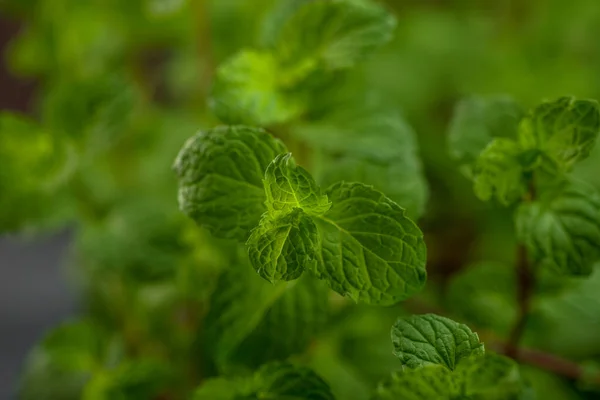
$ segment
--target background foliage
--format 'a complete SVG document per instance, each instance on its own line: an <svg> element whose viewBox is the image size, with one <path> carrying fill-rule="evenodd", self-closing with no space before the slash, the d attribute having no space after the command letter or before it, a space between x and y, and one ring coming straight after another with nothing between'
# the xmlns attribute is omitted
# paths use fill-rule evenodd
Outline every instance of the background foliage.
<svg viewBox="0 0 600 400"><path fill-rule="evenodd" d="M257 376L235 384L252 392L252 379L272 379L265 362L290 360L311 368L326 380L339 400L368 399L380 381L402 366L392 354L389 332L398 315L435 311L472 326L489 349L508 336L518 312L515 264L515 237L510 210L499 206L511 193L485 204L476 197L464 170L447 149L461 123L495 137L485 101L492 95L514 121L522 116L506 100L510 95L525 110L565 95L600 99L600 8L595 0L557 1L381 1L389 13L348 16L366 29L341 34L334 16L326 22L332 30L322 33L323 15L294 14L302 0L164 0L4 0L0 8L23 23L4 58L14 75L35 80L38 91L29 116L0 113L0 231L34 234L70 225L77 233L67 271L76 283L86 313L79 320L69 321L49 333L31 353L18 390L22 399L185 399L204 381L217 390L232 383L207 380L216 376ZM319 282L301 277L294 286L277 292L254 272L244 249L225 235L212 236L177 209L177 180L171 166L184 142L200 129L211 129L221 121L263 126L285 142L297 161L324 186L343 179L371 184L402 205L423 230L428 249L427 288L407 302L388 307L359 306L334 294ZM582 372L569 377L525 360L520 370L539 399L581 399L597 397L596 363L600 361L600 276L566 278L540 272L522 345L572 361ZM595 146L589 157L574 167L573 175L600 189L600 146ZM332 51L319 53L314 44L324 41ZM291 28L281 23L292 15ZM470 154L453 154L462 160ZM300 371L311 380L311 371Z"/></svg>

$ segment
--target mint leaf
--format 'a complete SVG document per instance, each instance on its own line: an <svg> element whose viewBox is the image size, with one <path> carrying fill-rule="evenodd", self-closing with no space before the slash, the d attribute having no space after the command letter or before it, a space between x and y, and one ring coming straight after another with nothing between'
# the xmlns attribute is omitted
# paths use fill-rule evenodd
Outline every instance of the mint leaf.
<svg viewBox="0 0 600 400"><path fill-rule="evenodd" d="M266 205L269 213L275 214L280 213L289 213L295 208L301 208L306 214L313 215L321 215L330 209L331 204L328 200L327 195L322 194L320 189L310 174L304 168L297 166L290 153L279 155L269 164L263 181L267 198Z"/></svg>
<svg viewBox="0 0 600 400"><path fill-rule="evenodd" d="M540 150L553 159L562 170L570 170L573 164L588 157L596 141L600 128L600 108L596 100L577 100L572 97L561 97L555 101L543 103L534 109L530 114L521 124L519 130L519 139L524 149L536 149Z"/></svg>
<svg viewBox="0 0 600 400"><path fill-rule="evenodd" d="M461 383L463 394L474 400L504 400L519 399L524 389L524 384L517 363L511 359L506 357L494 354L485 354L485 356L472 357L461 362L454 372L455 380Z"/></svg>
<svg viewBox="0 0 600 400"><path fill-rule="evenodd" d="M493 138L501 137L508 138L516 138L519 122L524 115L521 106L508 96L493 96L487 97L474 96L461 100L456 107L448 130L448 141L451 155L462 163L472 163L488 145Z"/></svg>
<svg viewBox="0 0 600 400"><path fill-rule="evenodd" d="M548 268L558 273L579 276L586 276L592 272L593 264L600 260L600 199L600 195L592 188L580 182L563 182L553 189L545 190L537 201L522 204L516 212L516 227L518 239L527 246L529 256L543 268Z"/></svg>
<svg viewBox="0 0 600 400"><path fill-rule="evenodd" d="M475 194L482 200L486 201L494 197L502 204L507 206L520 199L527 192L527 182L524 175L524 169L521 163L521 159L522 151L518 143L510 139L502 138L496 138L483 150L475 162L473 174Z"/></svg>
<svg viewBox="0 0 600 400"><path fill-rule="evenodd" d="M303 400L335 400L327 383L309 368L289 363L273 363L262 366L252 377L232 378L216 378L205 381L193 396L193 400L249 400L270 399Z"/></svg>
<svg viewBox="0 0 600 400"><path fill-rule="evenodd" d="M423 214L428 196L428 186L424 175L415 133L397 111L378 101L365 103L361 101L359 105L347 104L335 105L334 110L341 110L328 115L323 120L316 123L295 128L294 134L321 151L314 174L323 185L330 185L340 181L361 182L372 185L401 206L407 209L409 216L416 218Z"/></svg>
<svg viewBox="0 0 600 400"><path fill-rule="evenodd" d="M293 355L305 352L325 327L329 316L329 305L330 291L325 283L315 279L307 273L285 291L277 301L268 309L261 321L251 334L245 338L237 348L231 359L231 364L248 366L253 368L270 361L282 361Z"/></svg>
<svg viewBox="0 0 600 400"><path fill-rule="evenodd" d="M276 398L294 400L335 400L327 383L318 375L308 368L287 363L276 363L263 366L257 373L255 378L260 384L260 389L255 393L256 399L267 398Z"/></svg>
<svg viewBox="0 0 600 400"><path fill-rule="evenodd" d="M432 314L426 314L397 319L392 329L392 339L394 346L394 354L399 358L403 365L409 368L416 368L431 365L442 365L453 371L460 361L473 355L480 355L484 353L484 346L479 340L477 334L472 332L467 326L443 317Z"/></svg>
<svg viewBox="0 0 600 400"><path fill-rule="evenodd" d="M440 365L433 365L415 370L405 370L393 373L391 377L380 383L372 400L420 400L424 399L439 400L451 400L457 398L460 392L460 388L453 378L452 372L446 368Z"/></svg>
<svg viewBox="0 0 600 400"><path fill-rule="evenodd" d="M317 228L311 217L307 216L301 209L295 208L287 214L280 216L273 216L266 213L261 220L259 226L253 230L247 242L249 257L252 264L260 276L272 283L281 280L290 280L297 279L308 266L316 261L319 241Z"/></svg>
<svg viewBox="0 0 600 400"><path fill-rule="evenodd" d="M266 168L276 155L285 152L285 146L262 129L239 126L221 127L201 132L187 141L175 161L174 169L179 179L179 205L182 211L197 222L201 226L208 229L214 236L224 238L234 238L244 242L248 237L249 233L258 223L265 210L265 196L262 181Z"/></svg>
<svg viewBox="0 0 600 400"><path fill-rule="evenodd" d="M210 301L211 307L205 319L205 333L203 341L207 347L206 351L212 358L219 369L224 370L239 362L246 364L268 356L274 359L284 358L292 354L302 352L313 334L320 329L327 311L327 292L307 276L290 283L280 283L272 285L260 278L245 261L242 254L239 260L233 262L232 267L221 275ZM286 338L280 338L277 328L284 326L292 330ZM256 360L250 356L257 353ZM261 345L252 347L256 342Z"/></svg>
<svg viewBox="0 0 600 400"><path fill-rule="evenodd" d="M294 81L293 70L282 68L272 53L246 50L239 53L218 68L209 104L216 116L222 121L229 124L244 124L264 126L284 122L298 116L302 110L302 104L284 91L290 86L290 81Z"/></svg>
<svg viewBox="0 0 600 400"><path fill-rule="evenodd" d="M1 162L0 173L0 232L16 231L25 227L32 222L50 215L53 210L54 198L68 181L73 171L75 154L69 141L46 130L30 119L22 115L1 111L0 116L0 158Z"/></svg>
<svg viewBox="0 0 600 400"><path fill-rule="evenodd" d="M333 206L326 214L315 218L321 239L320 259L315 271L318 277L327 281L332 289L355 300L371 304L390 305L407 298L421 290L426 280L426 250L422 232L405 214L404 210L381 193L363 184L342 182L331 187L326 191Z"/></svg>
<svg viewBox="0 0 600 400"><path fill-rule="evenodd" d="M337 70L351 67L375 49L390 40L396 24L395 18L383 8L372 3L340 0L327 1L318 0L302 5L284 27L276 46L276 54L284 65L318 65L327 70Z"/></svg>

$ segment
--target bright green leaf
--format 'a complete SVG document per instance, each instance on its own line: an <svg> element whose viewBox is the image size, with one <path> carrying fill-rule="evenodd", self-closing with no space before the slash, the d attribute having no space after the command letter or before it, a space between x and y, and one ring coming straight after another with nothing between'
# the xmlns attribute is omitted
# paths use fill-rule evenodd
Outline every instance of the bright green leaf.
<svg viewBox="0 0 600 400"><path fill-rule="evenodd" d="M267 213L263 216L258 227L253 230L247 243L250 261L261 277L271 282L282 280L293 280L298 278L303 272L305 268L309 268L317 259L319 239L317 229L311 217L307 216L301 209L297 208L287 214L279 216L273 216Z"/></svg>
<svg viewBox="0 0 600 400"><path fill-rule="evenodd" d="M284 145L261 129L238 126L232 127L221 127L199 133L188 141L181 150L173 166L179 178L179 205L183 212L193 219L201 226L206 228L215 236L225 238L235 238L244 242L251 231L258 223L265 210L265 195L262 181L266 168L276 155L286 152Z"/></svg>
<svg viewBox="0 0 600 400"><path fill-rule="evenodd" d="M294 81L293 72L280 66L277 59L270 53L247 50L239 53L218 68L211 96L210 105L213 111L221 121L230 124L246 124L264 126L285 122L298 116L302 111L302 103L286 92L291 82L287 81Z"/></svg>
<svg viewBox="0 0 600 400"><path fill-rule="evenodd" d="M404 210L381 193L368 186L357 183L338 183L327 190L332 207L326 214L315 218L321 239L320 260L315 271L318 277L327 281L332 289L355 300L370 304L389 305L410 297L422 289L426 280L426 249L422 233L416 225L406 216Z"/></svg>
<svg viewBox="0 0 600 400"><path fill-rule="evenodd" d="M593 100L577 100L571 97L562 97L555 101L543 103L534 109L526 119L524 119L519 129L519 139L524 149L536 149L540 150L550 157L564 170L570 170L573 164L588 157L595 144L600 128L600 108L597 102Z"/></svg>
<svg viewBox="0 0 600 400"><path fill-rule="evenodd" d="M524 114L522 108L512 98L505 96L482 97L474 96L461 100L455 109L448 133L448 138L451 155L462 163L472 163L494 138L501 137L515 139L517 135L518 124Z"/></svg>
<svg viewBox="0 0 600 400"><path fill-rule="evenodd" d="M502 204L507 206L521 198L527 192L527 182L525 178L525 172L520 160L520 157L522 153L518 143L510 139L502 138L496 138L483 150L475 163L473 174L475 194L482 200L486 201L494 197Z"/></svg>
<svg viewBox="0 0 600 400"><path fill-rule="evenodd" d="M592 188L580 182L575 183L563 182L558 187L543 192L538 200L522 204L516 214L516 227L519 240L527 246L530 257L543 268L548 268L562 274L579 275L588 275L592 272L593 264L600 260L600 195Z"/></svg>
<svg viewBox="0 0 600 400"><path fill-rule="evenodd" d="M399 318L392 329L392 339L394 346L394 354L399 358L403 365L412 368L416 368L431 365L442 365L451 370L455 369L461 360L474 355L484 354L484 346L479 340L477 334L472 332L467 326L446 318L432 314L424 315L416 315L405 318Z"/></svg>
<svg viewBox="0 0 600 400"><path fill-rule="evenodd" d="M290 153L277 156L269 165L265 174L264 185L267 198L266 205L269 213L274 214L291 212L295 208L301 208L306 214L313 215L321 215L330 209L331 204L328 200L327 195L322 194L320 189L308 171L301 167L296 165Z"/></svg>
<svg viewBox="0 0 600 400"><path fill-rule="evenodd" d="M276 47L277 55L284 65L308 65L317 64L328 70L336 70L350 67L360 61L375 49L390 40L396 24L395 18L383 8L373 3L339 0L328 1L322 0L308 2L301 7L297 11L283 28Z"/></svg>

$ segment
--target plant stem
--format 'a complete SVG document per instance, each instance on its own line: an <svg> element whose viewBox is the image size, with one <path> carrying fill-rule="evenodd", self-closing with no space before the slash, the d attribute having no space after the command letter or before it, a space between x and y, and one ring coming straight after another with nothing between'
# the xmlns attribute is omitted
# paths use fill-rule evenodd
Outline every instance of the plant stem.
<svg viewBox="0 0 600 400"><path fill-rule="evenodd" d="M515 323L509 335L505 350L506 354L512 358L516 358L518 354L518 345L520 340L524 333L531 307L531 300L535 286L535 276L529 263L527 256L527 252L526 248L523 244L519 244L517 248L517 264L516 268L517 282L518 315Z"/></svg>

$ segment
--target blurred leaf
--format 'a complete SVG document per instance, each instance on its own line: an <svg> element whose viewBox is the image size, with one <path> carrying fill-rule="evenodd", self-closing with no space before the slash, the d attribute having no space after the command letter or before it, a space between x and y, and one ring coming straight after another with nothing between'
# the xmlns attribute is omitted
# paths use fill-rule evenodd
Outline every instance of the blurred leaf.
<svg viewBox="0 0 600 400"><path fill-rule="evenodd" d="M522 152L517 142L510 139L502 138L495 138L485 148L475 162L473 174L474 188L476 195L482 200L486 201L494 197L502 204L507 206L522 198L528 189L524 169L520 160Z"/></svg>
<svg viewBox="0 0 600 400"><path fill-rule="evenodd" d="M595 143L600 131L600 109L596 100L577 100L571 97L563 97L553 102L546 102L536 107L520 126L519 133L519 139L524 149L539 149L548 155L564 170L570 170L575 163L588 157Z"/></svg>
<svg viewBox="0 0 600 400"><path fill-rule="evenodd" d="M333 290L354 300L375 305L392 305L419 292L426 282L426 251L421 230L405 214L405 210L371 187L358 183L349 183L341 182L330 187L326 192L333 207L322 216L315 217L321 240L320 259L315 271L318 277L327 281Z"/></svg>
<svg viewBox="0 0 600 400"><path fill-rule="evenodd" d="M515 281L516 283L515 270L509 265L486 262L480 262L465 269L453 277L449 284L447 299L450 309L474 324L483 328L491 328L496 332L508 334L515 320L517 313ZM465 293L470 294L465 297Z"/></svg>
<svg viewBox="0 0 600 400"><path fill-rule="evenodd" d="M209 380L198 389L194 395L193 400L240 400L244 399L253 400L272 398L277 399L304 400L334 400L331 390L325 381L308 368L287 363L274 363L265 365L256 372L253 378L241 379L228 379L218 378Z"/></svg>
<svg viewBox="0 0 600 400"><path fill-rule="evenodd" d="M281 67L277 59L271 53L248 50L239 53L219 67L212 90L210 105L213 111L220 120L229 124L245 124L263 126L286 122L300 115L304 107L301 101L286 92L298 80L293 76L297 74L301 77L304 73L300 70L296 71L292 68L285 69Z"/></svg>
<svg viewBox="0 0 600 400"><path fill-rule="evenodd" d="M516 229L519 240L527 246L529 255L540 267L549 269L562 274L585 276L592 272L593 264L600 259L600 198L594 189L583 183L566 181L559 184L553 189L543 192L538 200L522 204L516 214Z"/></svg>
<svg viewBox="0 0 600 400"><path fill-rule="evenodd" d="M148 359L142 359L133 361L126 361L115 368L107 371L100 374L86 386L82 399L87 400L118 400L141 399L152 399L165 394L173 379L171 375L172 372L169 364L163 361Z"/></svg>
<svg viewBox="0 0 600 400"><path fill-rule="evenodd" d="M312 335L317 332L327 312L326 291L307 277L297 281L272 285L259 278L246 262L240 261L238 266L233 266L221 276L211 299L211 307L205 321L206 331L203 342L219 368L226 369L237 361L254 364L261 361L268 361L265 356L275 359L284 359L291 354L302 353ZM281 336L279 329L289 329L288 335Z"/></svg>
<svg viewBox="0 0 600 400"><path fill-rule="evenodd" d="M391 199L407 210L410 216L417 218L423 214L428 196L428 187L423 172L415 133L396 111L390 109L378 101L367 100L366 104L348 104L347 100L338 106L333 114L327 113L322 120L314 124L307 124L294 128L294 134L320 150L316 158L317 168L315 175L326 186L342 180L361 182L372 185L385 193Z"/></svg>
<svg viewBox="0 0 600 400"><path fill-rule="evenodd" d="M301 6L283 28L276 46L277 55L284 65L297 65L316 64L328 70L333 70L351 67L370 53L376 48L390 40L396 23L395 18L380 6L370 2L363 2L339 0L329 1L318 0L309 2Z"/></svg>
<svg viewBox="0 0 600 400"><path fill-rule="evenodd" d="M48 216L54 210L56 196L68 180L74 168L75 160L74 150L68 141L51 133L26 117L6 112L0 112L0 158L2 165L0 169L0 232L15 231L26 226L30 223Z"/></svg>
<svg viewBox="0 0 600 400"><path fill-rule="evenodd" d="M426 367L415 370L406 370L394 373L391 377L381 383L378 387L372 400L392 400L396 399L417 400L423 399L440 400L450 400L456 397L460 392L456 382L452 378L452 372L446 368L440 365L431 365Z"/></svg>
<svg viewBox="0 0 600 400"><path fill-rule="evenodd" d="M473 96L461 100L455 108L448 132L448 140L451 155L461 163L469 163L475 161L494 138L509 138L516 139L518 125L524 113L520 105L508 96L493 96L487 97Z"/></svg>
<svg viewBox="0 0 600 400"><path fill-rule="evenodd" d="M249 233L258 223L261 216L265 210L265 195L262 182L267 165L278 155L285 152L285 146L262 129L239 126L235 127L223 127L201 132L187 141L181 150L173 166L179 179L179 203L182 211L217 237L232 238L244 241L248 238Z"/></svg>

